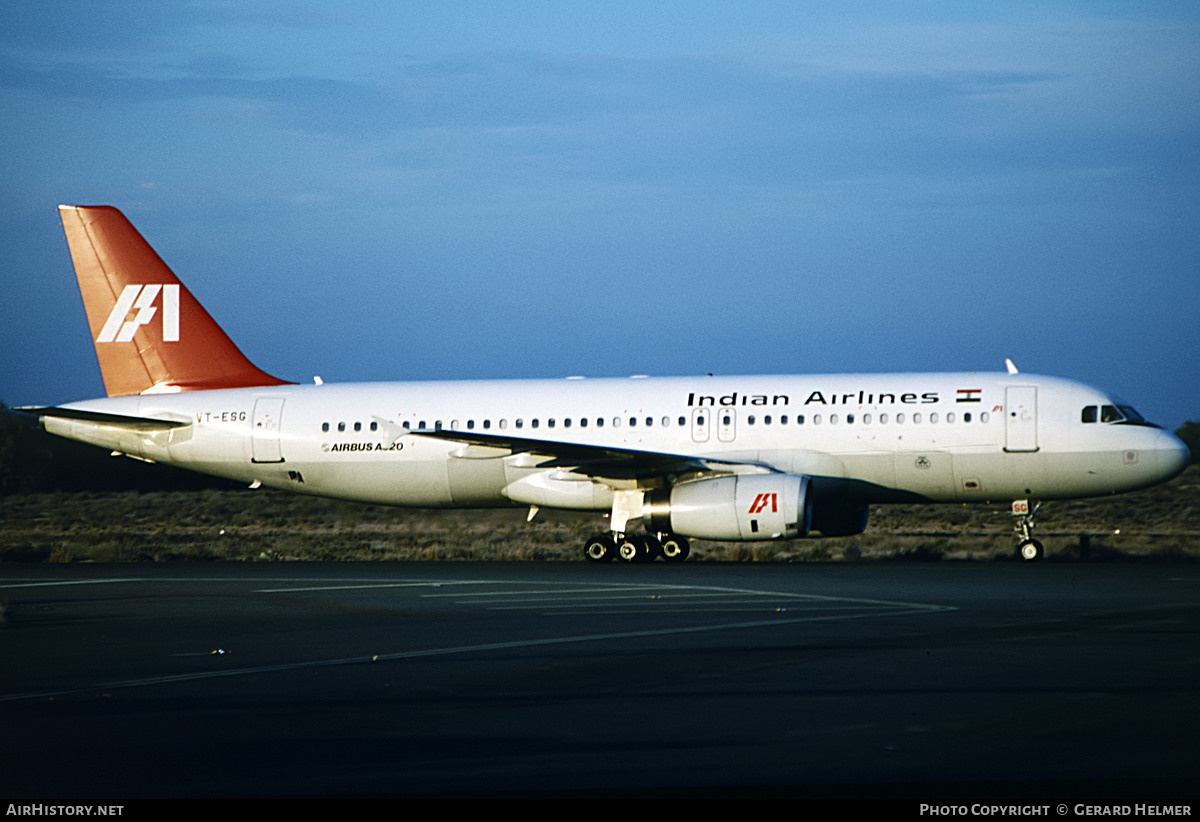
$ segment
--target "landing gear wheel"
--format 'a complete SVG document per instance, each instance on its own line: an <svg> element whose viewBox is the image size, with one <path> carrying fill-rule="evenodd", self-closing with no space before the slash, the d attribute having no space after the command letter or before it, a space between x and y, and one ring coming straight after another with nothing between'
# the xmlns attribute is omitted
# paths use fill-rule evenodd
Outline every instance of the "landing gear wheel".
<svg viewBox="0 0 1200 822"><path fill-rule="evenodd" d="M688 540L684 537L673 535L667 535L661 539L661 547L660 552L665 562L682 562L687 558L690 552L690 546Z"/></svg>
<svg viewBox="0 0 1200 822"><path fill-rule="evenodd" d="M1034 561L1040 559L1044 556L1044 550L1043 545L1037 540L1031 539L1022 542L1018 547L1018 554L1021 559L1025 561Z"/></svg>
<svg viewBox="0 0 1200 822"><path fill-rule="evenodd" d="M591 537L585 545L585 556L588 561L596 563L611 561L617 556L617 547L613 538L607 535L602 534Z"/></svg>
<svg viewBox="0 0 1200 822"><path fill-rule="evenodd" d="M657 540L647 535L637 535L631 536L627 535L617 543L617 550L619 558L626 562L649 562L653 560L658 548Z"/></svg>

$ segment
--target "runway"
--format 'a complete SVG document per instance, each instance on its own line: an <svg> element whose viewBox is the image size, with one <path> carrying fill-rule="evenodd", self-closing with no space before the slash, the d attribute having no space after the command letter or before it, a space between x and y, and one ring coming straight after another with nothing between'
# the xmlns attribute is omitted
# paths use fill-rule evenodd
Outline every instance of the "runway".
<svg viewBox="0 0 1200 822"><path fill-rule="evenodd" d="M0 753L0 793L35 798L240 797L383 795L773 795L1163 799L1196 794L1195 748L1200 737L1200 568L1190 564L956 563L593 566L582 563L247 563L0 566L0 716L8 742Z"/></svg>

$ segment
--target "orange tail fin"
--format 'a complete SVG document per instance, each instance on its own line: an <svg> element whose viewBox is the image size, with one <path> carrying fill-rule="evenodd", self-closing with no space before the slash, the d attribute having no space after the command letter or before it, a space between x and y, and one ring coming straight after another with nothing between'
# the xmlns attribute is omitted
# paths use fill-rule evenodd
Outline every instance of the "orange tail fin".
<svg viewBox="0 0 1200 822"><path fill-rule="evenodd" d="M63 206L59 208L108 396L291 384L260 371L247 359L120 211L110 206Z"/></svg>

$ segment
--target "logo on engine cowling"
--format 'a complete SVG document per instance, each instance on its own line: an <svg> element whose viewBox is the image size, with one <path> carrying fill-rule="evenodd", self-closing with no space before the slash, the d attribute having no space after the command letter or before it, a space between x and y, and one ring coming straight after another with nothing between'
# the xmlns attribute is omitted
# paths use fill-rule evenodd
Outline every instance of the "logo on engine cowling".
<svg viewBox="0 0 1200 822"><path fill-rule="evenodd" d="M755 498L748 512L750 514L756 514L765 512L768 503L772 513L778 513L777 500L777 493L760 493Z"/></svg>

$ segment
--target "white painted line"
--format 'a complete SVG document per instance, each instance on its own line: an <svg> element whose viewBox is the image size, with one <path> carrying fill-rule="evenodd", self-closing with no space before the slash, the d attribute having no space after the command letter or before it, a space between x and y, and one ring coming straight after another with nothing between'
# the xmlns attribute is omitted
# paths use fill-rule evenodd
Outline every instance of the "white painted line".
<svg viewBox="0 0 1200 822"><path fill-rule="evenodd" d="M424 587L428 588L449 587L467 585L478 585L495 584L481 581L454 582L450 583L423 581L411 581L413 582L331 585L256 589L253 593L284 593L350 590L403 588L408 587Z"/></svg>
<svg viewBox="0 0 1200 822"><path fill-rule="evenodd" d="M62 586L71 585L91 585L115 583L141 582L146 580L141 578L117 578L113 579L77 580L42 582L37 582L10 584L0 583L0 588L21 588L44 587Z"/></svg>
<svg viewBox="0 0 1200 822"><path fill-rule="evenodd" d="M471 597L534 595L545 593L563 593L566 588L561 586L553 589L511 591L485 592L474 593L470 592L463 593L451 592L432 594L423 594L424 598L455 597L460 598L465 601ZM618 585L595 588L574 589L584 593L595 593L637 591L655 591L664 590L664 586L640 585L629 584L631 585ZM520 583L504 582L497 582L496 585L509 585ZM665 586L668 590L674 586Z"/></svg>

